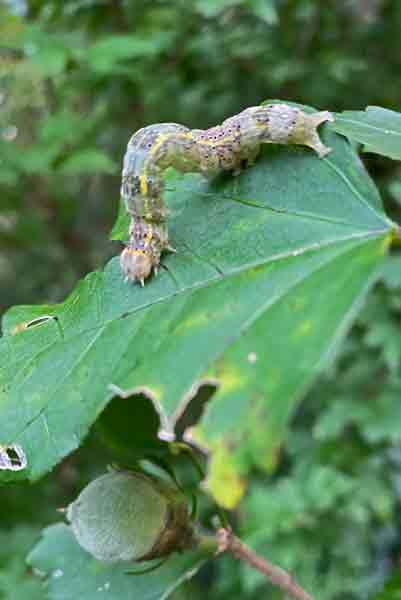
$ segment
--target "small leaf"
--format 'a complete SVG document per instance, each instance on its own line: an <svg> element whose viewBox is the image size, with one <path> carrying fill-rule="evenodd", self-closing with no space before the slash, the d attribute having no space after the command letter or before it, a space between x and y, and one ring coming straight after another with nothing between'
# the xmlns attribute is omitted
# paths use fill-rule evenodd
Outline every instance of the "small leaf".
<svg viewBox="0 0 401 600"><path fill-rule="evenodd" d="M401 180L399 174L397 177L392 180L388 187L388 191L397 204L401 205Z"/></svg>
<svg viewBox="0 0 401 600"><path fill-rule="evenodd" d="M396 572L387 582L384 587L383 591L376 595L372 600L401 600L401 569L398 568Z"/></svg>
<svg viewBox="0 0 401 600"><path fill-rule="evenodd" d="M182 555L171 556L161 567L154 571L143 575L131 576L127 575L128 568L126 563L112 565L98 561L80 547L76 541L70 528L63 524L58 524L45 529L41 540L28 557L28 564L47 576L47 595L50 600L98 600L102 592L108 600L120 600L125 597L134 600L165 600L183 583L195 574L207 558L203 552L189 551Z"/></svg>
<svg viewBox="0 0 401 600"><path fill-rule="evenodd" d="M279 17L276 5L276 0L251 0L247 3L250 11L269 25L277 25L279 21Z"/></svg>
<svg viewBox="0 0 401 600"><path fill-rule="evenodd" d="M401 255L389 255L386 259L382 267L380 272L380 276L383 281L388 288L392 290L399 289L401 288Z"/></svg>
<svg viewBox="0 0 401 600"><path fill-rule="evenodd" d="M40 174L47 175L52 171L52 165L59 152L60 148L59 143L54 144L50 144L47 146L41 146L39 152L37 147L25 147L22 153L20 146L15 146L7 158L17 170L30 175L36 175Z"/></svg>
<svg viewBox="0 0 401 600"><path fill-rule="evenodd" d="M60 74L64 70L68 57L68 49L53 44L49 44L41 48L30 57L31 63L38 68L39 72L44 76L49 77L54 77Z"/></svg>
<svg viewBox="0 0 401 600"><path fill-rule="evenodd" d="M45 144L58 142L60 148L67 144L71 144L82 138L86 131L87 117L83 121L82 116L67 110L63 110L49 115L42 119L39 134L40 141Z"/></svg>
<svg viewBox="0 0 401 600"><path fill-rule="evenodd" d="M388 310L379 321L371 323L368 331L364 337L364 341L368 347L378 348L383 355L384 361L388 368L396 374L401 364L401 350L399 336L399 321L392 318Z"/></svg>
<svg viewBox="0 0 401 600"><path fill-rule="evenodd" d="M364 151L377 153L397 160L401 160L401 114L397 112L380 107L374 106L368 106L365 111L346 111L336 114L334 123L330 124L331 128L347 137L364 145Z"/></svg>
<svg viewBox="0 0 401 600"><path fill-rule="evenodd" d="M227 9L233 7L243 4L243 0L196 0L196 7L199 13L203 16L207 18L212 18L216 17Z"/></svg>
<svg viewBox="0 0 401 600"><path fill-rule="evenodd" d="M166 32L159 32L156 36L142 37L135 35L115 35L105 36L92 45L87 51L86 55L86 59L93 70L103 74L113 70L118 62L128 59L139 58L157 55L159 53L169 47L173 36Z"/></svg>
<svg viewBox="0 0 401 600"><path fill-rule="evenodd" d="M75 175L100 173L115 174L117 168L115 162L104 153L95 149L88 149L75 152L61 164L58 170L62 175Z"/></svg>
<svg viewBox="0 0 401 600"><path fill-rule="evenodd" d="M396 444L401 436L401 424L398 417L400 390L398 385L391 389L384 388L383 392L373 401L367 401L365 395L362 402L352 397L338 398L320 417L313 431L314 437L320 440L326 440L335 438L342 434L346 427L352 424L358 428L361 435L370 445L387 442Z"/></svg>

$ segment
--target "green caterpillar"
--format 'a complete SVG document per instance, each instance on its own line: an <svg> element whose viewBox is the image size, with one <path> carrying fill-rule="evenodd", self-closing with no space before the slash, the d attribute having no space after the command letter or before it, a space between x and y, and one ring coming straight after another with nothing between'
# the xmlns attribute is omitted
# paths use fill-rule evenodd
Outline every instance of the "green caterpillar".
<svg viewBox="0 0 401 600"><path fill-rule="evenodd" d="M168 244L167 213L163 199L164 182L163 171L171 166L182 172L199 172L208 177L215 175L223 170L239 171L243 162L252 163L258 155L261 144L269 143L284 144L298 144L310 147L322 158L331 150L320 141L317 128L322 122L335 120L329 111L308 114L297 108L284 104L269 104L249 108L226 120L221 125L205 130L191 129L175 123L164 123L147 126L136 132L129 141L123 164L121 194L128 212L131 216L130 239L120 258L121 268L127 280L139 281L142 286L152 271L157 272L162 252L175 250Z"/></svg>

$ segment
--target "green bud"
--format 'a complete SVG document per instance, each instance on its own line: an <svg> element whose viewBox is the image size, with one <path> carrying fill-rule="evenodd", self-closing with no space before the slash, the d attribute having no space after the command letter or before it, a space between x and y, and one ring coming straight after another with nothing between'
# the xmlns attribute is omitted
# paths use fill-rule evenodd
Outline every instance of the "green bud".
<svg viewBox="0 0 401 600"><path fill-rule="evenodd" d="M193 531L188 512L186 498L180 491L165 482L141 473L126 471L113 471L91 482L68 508L67 516L78 543L98 560L110 562L123 561L144 561L166 556L172 552L182 550L191 546Z"/></svg>

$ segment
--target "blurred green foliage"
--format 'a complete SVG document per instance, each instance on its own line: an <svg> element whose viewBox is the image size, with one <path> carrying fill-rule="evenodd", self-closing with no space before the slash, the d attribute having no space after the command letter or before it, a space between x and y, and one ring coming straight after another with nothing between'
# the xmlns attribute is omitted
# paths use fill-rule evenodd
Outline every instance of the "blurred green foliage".
<svg viewBox="0 0 401 600"><path fill-rule="evenodd" d="M207 126L269 97L293 100L330 110L362 109L369 103L400 111L401 5L398 0L181 0L161 0L31 0L0 3L0 312L14 304L61 300L79 278L119 250L106 239L118 210L119 167L129 135L144 124L171 120L195 127ZM235 518L239 534L262 553L287 568L321 600L360 600L374 595L397 566L401 551L400 499L401 433L399 402L401 387L401 272L400 255L390 255L377 284L333 368L314 386L294 417L292 433L272 475L254 469L251 490ZM45 597L40 585L23 566L23 559L40 526L59 519L55 509L68 503L94 472L104 470L104 459L96 448L83 448L43 482L31 487L8 486L0 489L1 517L0 596L8 599ZM255 599L266 593L259 576L225 558L206 568L192 585L191 596L222 600L233 597ZM398 163L368 154L365 161L383 195L388 214L401 222L401 170ZM176 593L177 599L189 597L187 588ZM206 501L202 511L206 520L209 508ZM281 597L273 590L269 598Z"/></svg>
<svg viewBox="0 0 401 600"><path fill-rule="evenodd" d="M306 588L322 600L349 598L357 600L374 596L399 563L400 545L401 454L400 397L401 387L399 354L401 306L401 275L399 256L387 259L380 281L370 296L347 341L331 370L314 386L294 417L292 431L285 454L281 458L276 473L268 479L255 472L254 488L245 500L240 518L240 531L250 545L299 577ZM237 582L237 590L247 590L247 598L259 598L262 592L260 576L243 568L240 572L227 563L226 581ZM397 267L397 283L393 275Z"/></svg>

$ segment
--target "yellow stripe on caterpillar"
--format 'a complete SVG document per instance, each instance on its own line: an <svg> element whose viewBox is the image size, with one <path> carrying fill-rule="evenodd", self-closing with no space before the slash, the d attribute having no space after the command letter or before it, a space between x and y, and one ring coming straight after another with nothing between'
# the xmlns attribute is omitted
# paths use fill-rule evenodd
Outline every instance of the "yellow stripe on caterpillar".
<svg viewBox="0 0 401 600"><path fill-rule="evenodd" d="M145 241L150 242L153 236L153 228L151 224L148 224L148 229L146 234Z"/></svg>
<svg viewBox="0 0 401 600"><path fill-rule="evenodd" d="M141 175L140 175L139 179L140 183L140 190L143 196L147 196L148 192L148 177L146 171L145 172L145 173Z"/></svg>
<svg viewBox="0 0 401 600"><path fill-rule="evenodd" d="M128 254L134 255L137 256L145 256L146 254L147 253L143 250L140 250L132 248L127 247L124 251L125 252Z"/></svg>
<svg viewBox="0 0 401 600"><path fill-rule="evenodd" d="M171 134L168 134L164 135L159 135L157 139L150 151L148 161L154 157L156 153L165 141L169 138Z"/></svg>

